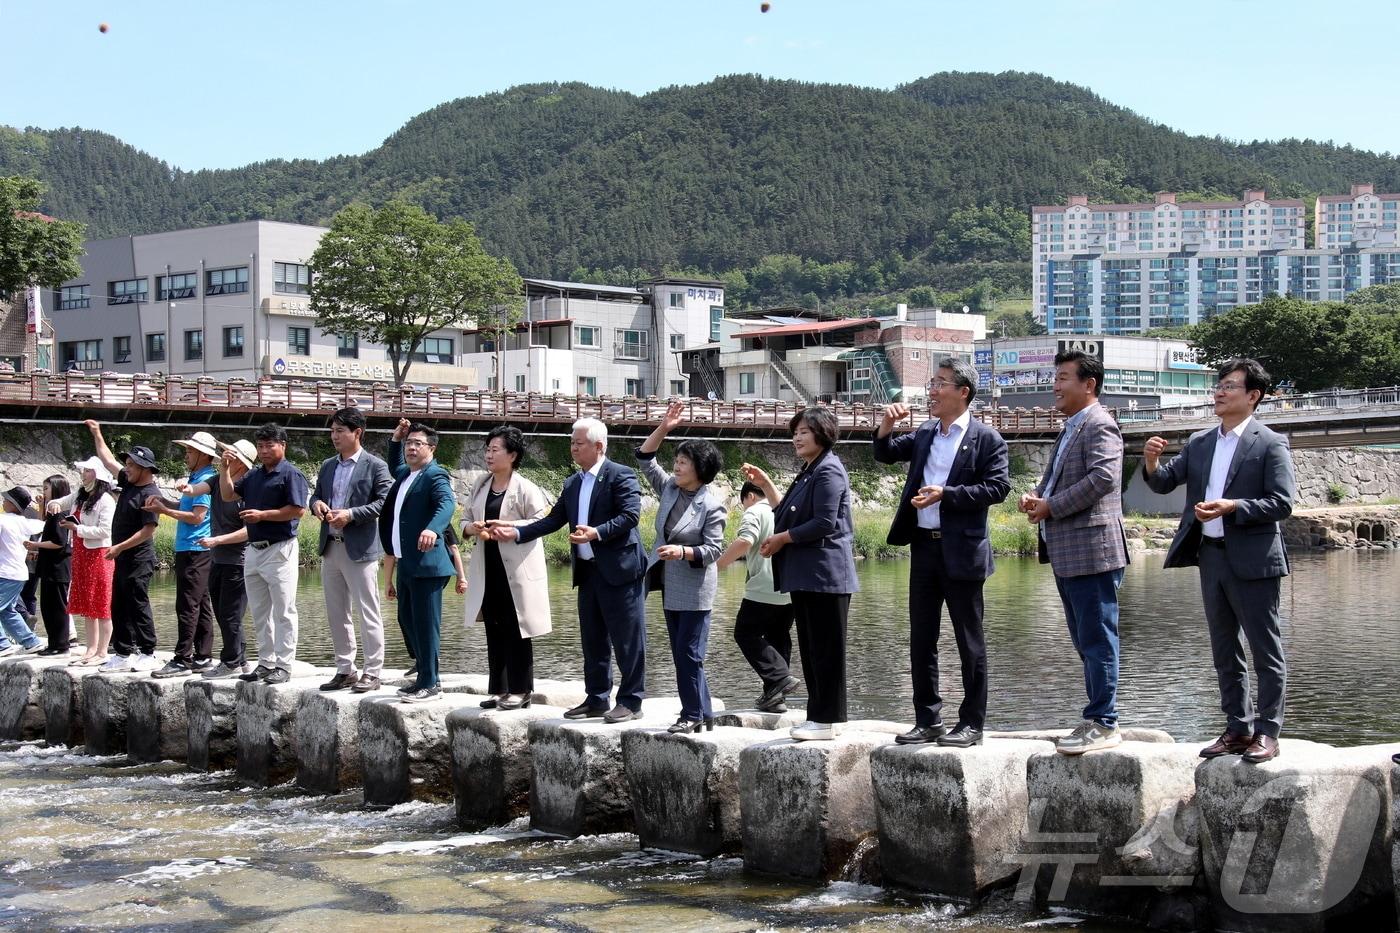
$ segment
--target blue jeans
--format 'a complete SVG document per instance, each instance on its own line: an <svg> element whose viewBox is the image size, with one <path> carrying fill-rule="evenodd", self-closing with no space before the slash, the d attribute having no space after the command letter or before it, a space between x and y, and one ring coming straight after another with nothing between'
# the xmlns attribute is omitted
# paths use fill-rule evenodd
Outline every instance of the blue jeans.
<svg viewBox="0 0 1400 933"><path fill-rule="evenodd" d="M1085 576L1067 577L1056 576L1055 580L1064 608L1070 636L1083 664L1085 687L1088 702L1081 717L1111 728L1117 724L1116 696L1119 666L1118 591L1125 571L1119 569Z"/></svg>
<svg viewBox="0 0 1400 933"><path fill-rule="evenodd" d="M40 640L25 622L19 610L18 605L21 593L27 581L23 580L0 580L0 630L0 651L9 648L12 640L27 649L39 644Z"/></svg>

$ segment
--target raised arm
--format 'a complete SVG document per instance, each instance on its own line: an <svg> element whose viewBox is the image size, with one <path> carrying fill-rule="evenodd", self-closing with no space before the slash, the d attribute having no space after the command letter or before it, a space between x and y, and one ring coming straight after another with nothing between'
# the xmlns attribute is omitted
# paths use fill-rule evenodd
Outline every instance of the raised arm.
<svg viewBox="0 0 1400 933"><path fill-rule="evenodd" d="M92 418L83 422L90 432L94 443L96 454L111 474L115 476L121 471L122 466L112 453L103 436L100 423Z"/></svg>

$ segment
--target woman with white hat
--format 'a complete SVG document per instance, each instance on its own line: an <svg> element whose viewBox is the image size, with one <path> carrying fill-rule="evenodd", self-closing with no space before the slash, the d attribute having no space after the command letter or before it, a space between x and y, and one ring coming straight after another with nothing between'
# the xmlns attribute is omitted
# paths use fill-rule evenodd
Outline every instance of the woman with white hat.
<svg viewBox="0 0 1400 933"><path fill-rule="evenodd" d="M112 580L114 564L106 559L106 552L111 543L111 532L115 503L110 494L115 478L97 456L73 464L81 474L81 486L76 493L53 501L49 507L51 511L68 514L62 523L72 534L72 564L68 609L71 617L84 620L85 653L73 663L78 666L97 666L105 661L112 632L111 609Z"/></svg>

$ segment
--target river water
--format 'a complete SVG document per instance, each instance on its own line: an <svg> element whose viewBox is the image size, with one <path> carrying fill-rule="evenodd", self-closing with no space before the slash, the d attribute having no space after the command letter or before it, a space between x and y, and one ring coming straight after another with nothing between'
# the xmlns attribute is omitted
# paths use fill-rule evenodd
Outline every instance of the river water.
<svg viewBox="0 0 1400 933"><path fill-rule="evenodd" d="M526 820L480 834L459 834L451 805L414 803L375 813L360 809L358 792L319 799L281 788L246 789L230 773L192 774L173 763L128 767L123 757L96 758L31 743L0 745L0 927L40 929L104 925L180 929L382 929L386 920L402 929L723 930L820 928L1004 930L1048 922L1098 928L1069 916L1038 917L1003 892L974 913L850 880L818 886L745 876L739 858L702 859L638 850L635 837L623 834L566 841L530 834ZM1284 753L1290 736L1347 745L1392 741L1400 732L1394 684L1400 681L1400 553L1379 551L1300 554L1282 592L1290 678ZM1185 742L1212 737L1222 726L1194 570L1162 571L1160 555L1147 555L1129 567L1123 588L1121 707L1123 724L1165 729ZM1005 729L1072 725L1083 703L1081 681L1048 569L1027 560L1002 560L985 593L992 690L989 727ZM860 569L863 592L852 601L850 681L851 718L909 719L906 562L866 562ZM728 635L742 590L742 572L725 574L707 663L715 695L737 707L751 704L759 686ZM536 643L538 676L578 679L578 637L566 570L550 572L556 632ZM461 626L461 598L448 592L442 669L480 672L485 658L480 631ZM330 660L318 579L308 572L302 582L300 658L322 665ZM654 695L675 693L658 609L651 613L649 688ZM163 579L156 587L162 646L173 640L173 584ZM955 647L945 626L945 696L953 709L958 701ZM391 636L390 665L406 661L401 644Z"/></svg>

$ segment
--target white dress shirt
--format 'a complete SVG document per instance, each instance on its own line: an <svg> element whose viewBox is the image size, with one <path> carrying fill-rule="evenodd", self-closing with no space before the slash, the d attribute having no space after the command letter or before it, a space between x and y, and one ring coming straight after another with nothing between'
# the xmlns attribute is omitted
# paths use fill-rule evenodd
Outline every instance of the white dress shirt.
<svg viewBox="0 0 1400 933"><path fill-rule="evenodd" d="M405 479L398 492L394 505L391 538L394 556L399 559L403 557L400 533L400 519L402 506L413 484L421 473L421 469L416 471L411 471Z"/></svg>
<svg viewBox="0 0 1400 933"><path fill-rule="evenodd" d="M1247 418L1229 432L1222 433L1217 429L1216 443L1205 493L1204 501L1212 501L1222 497L1228 472L1238 446L1239 438L1252 419ZM1202 532L1204 536L1217 539L1224 538L1223 518L1216 518L1203 523Z"/></svg>
<svg viewBox="0 0 1400 933"><path fill-rule="evenodd" d="M940 421L934 431L929 453L923 472L922 486L944 486L946 482L971 418L970 409L954 420L945 434ZM916 511L918 527L926 529L941 529L941 503L937 502Z"/></svg>
<svg viewBox="0 0 1400 933"><path fill-rule="evenodd" d="M576 520L576 525L587 525L592 492L596 484L599 473L606 458L601 456L594 466L586 471L581 479ZM587 560L592 560L594 555L590 542L577 545L577 552L580 559Z"/></svg>

